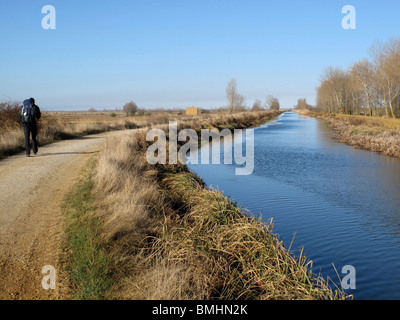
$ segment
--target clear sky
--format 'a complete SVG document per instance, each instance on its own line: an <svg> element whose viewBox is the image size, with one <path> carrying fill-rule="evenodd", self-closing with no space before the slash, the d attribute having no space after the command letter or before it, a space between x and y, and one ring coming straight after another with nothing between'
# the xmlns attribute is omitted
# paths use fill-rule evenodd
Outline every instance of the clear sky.
<svg viewBox="0 0 400 320"><path fill-rule="evenodd" d="M94 108L100 109L120 107L132 99L140 107L147 108L156 107L167 108L193 106L211 108L226 105L225 86L231 78L236 78L239 92L245 96L248 107L257 98L263 100L270 94L279 98L282 107L292 107L299 98L307 98L309 103L315 103L315 89L318 85L320 75L327 66L347 67L352 63L368 56L369 47L377 40L387 41L390 37L400 36L400 0L277 0L121 0L109 1L95 0L0 0L0 101L25 99L32 96L44 110ZM356 8L356 30L343 30L342 25L342 6L350 4ZM42 29L42 8L46 5L53 5L56 10L56 30Z"/></svg>

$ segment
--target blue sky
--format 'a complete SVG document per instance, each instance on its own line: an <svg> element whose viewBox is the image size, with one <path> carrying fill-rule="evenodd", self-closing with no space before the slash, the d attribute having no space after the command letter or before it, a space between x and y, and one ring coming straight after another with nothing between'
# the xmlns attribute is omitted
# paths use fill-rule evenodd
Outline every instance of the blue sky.
<svg viewBox="0 0 400 320"><path fill-rule="evenodd" d="M158 107L165 108L193 106L212 108L226 105L225 86L232 77L236 79L239 91L250 107L256 98L263 100L270 94L280 99L282 107L292 107L299 98L306 97L309 103L315 103L315 89L318 85L320 75L327 66L347 67L352 63L368 56L369 47L377 40L385 41L400 34L400 0L371 1L367 0L282 0L278 1L260 0L184 0L141 1L123 0L110 1L90 0L79 1L71 0L0 0L0 101L21 100L33 96L43 110L99 109L120 107L131 99L144 108ZM349 4L356 7L357 30L342 30L342 7ZM56 10L56 30L42 29L42 8L46 5L53 5Z"/></svg>

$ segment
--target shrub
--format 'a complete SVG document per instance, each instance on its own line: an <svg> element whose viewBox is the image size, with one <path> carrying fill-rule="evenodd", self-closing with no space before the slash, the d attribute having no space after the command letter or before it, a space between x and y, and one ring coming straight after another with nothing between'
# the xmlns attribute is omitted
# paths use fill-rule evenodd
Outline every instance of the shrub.
<svg viewBox="0 0 400 320"><path fill-rule="evenodd" d="M20 119L19 109L20 105L18 102L2 102L4 103L0 103L0 131L4 131L7 129L13 128L20 125L21 120Z"/></svg>
<svg viewBox="0 0 400 320"><path fill-rule="evenodd" d="M356 117L350 117L348 120L348 122L352 125L357 125L357 126L365 123L365 119L364 118Z"/></svg>
<svg viewBox="0 0 400 320"><path fill-rule="evenodd" d="M137 112L138 108L136 104L132 101L131 101L127 103L123 106L123 108L124 112L128 115L126 116L132 116Z"/></svg>

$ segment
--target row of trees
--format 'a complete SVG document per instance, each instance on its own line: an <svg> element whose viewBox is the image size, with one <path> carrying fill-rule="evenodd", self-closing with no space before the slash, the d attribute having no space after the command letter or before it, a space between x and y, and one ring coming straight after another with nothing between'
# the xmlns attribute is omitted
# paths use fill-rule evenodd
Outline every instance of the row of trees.
<svg viewBox="0 0 400 320"><path fill-rule="evenodd" d="M243 110L247 109L246 108L245 100L244 96L238 93L237 84L235 79L231 79L228 83L226 89L226 97L228 105L227 107L230 113ZM266 99L264 103L259 99L256 99L253 104L252 109L253 111L264 110L262 109L279 110L280 108L280 104L278 99L270 95Z"/></svg>
<svg viewBox="0 0 400 320"><path fill-rule="evenodd" d="M346 70L330 67L323 72L320 85L317 89L317 110L333 113L360 114L374 116L383 116L396 118L400 117L400 38L394 38L385 43L378 43L373 46L370 51L371 59L364 59L354 64Z"/></svg>

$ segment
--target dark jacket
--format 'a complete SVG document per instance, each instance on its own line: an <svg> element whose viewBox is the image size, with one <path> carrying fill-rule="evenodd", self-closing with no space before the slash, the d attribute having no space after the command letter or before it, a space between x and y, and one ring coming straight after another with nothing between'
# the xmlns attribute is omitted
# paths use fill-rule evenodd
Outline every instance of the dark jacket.
<svg viewBox="0 0 400 320"><path fill-rule="evenodd" d="M33 108L34 108L33 112L34 114L35 120L39 120L41 117L41 112L39 107L35 104L34 104Z"/></svg>

